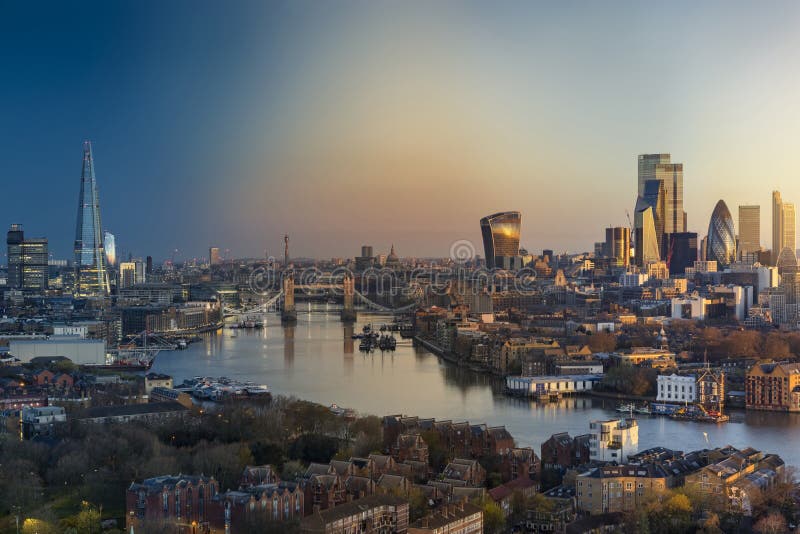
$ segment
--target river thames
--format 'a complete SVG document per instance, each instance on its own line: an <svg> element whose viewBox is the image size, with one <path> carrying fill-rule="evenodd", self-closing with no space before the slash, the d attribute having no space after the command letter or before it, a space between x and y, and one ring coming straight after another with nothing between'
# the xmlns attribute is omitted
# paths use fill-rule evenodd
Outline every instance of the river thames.
<svg viewBox="0 0 800 534"><path fill-rule="evenodd" d="M452 365L426 350L398 337L396 352L362 354L358 349L358 341L350 337L367 323L377 326L391 321L391 317L360 314L356 326L344 326L335 312L327 313L323 310L299 314L296 326L282 326L278 315L267 316L265 328L256 330L221 330L189 345L186 350L163 352L158 355L152 371L172 375L176 384L195 376L223 376L266 384L274 394L289 395L327 405L335 403L363 414L402 414L487 424L491 426L505 425L521 446L531 446L539 453L541 443L554 433L567 431L574 436L588 432L589 420L616 418L616 402L585 397L574 397L551 403L542 403L505 396L502 392L502 381L492 375L479 373ZM800 466L800 414L731 411L731 422L720 425L671 420L663 417L639 416L639 450L659 446L686 451L729 444L740 448L748 446L779 454L789 465Z"/></svg>

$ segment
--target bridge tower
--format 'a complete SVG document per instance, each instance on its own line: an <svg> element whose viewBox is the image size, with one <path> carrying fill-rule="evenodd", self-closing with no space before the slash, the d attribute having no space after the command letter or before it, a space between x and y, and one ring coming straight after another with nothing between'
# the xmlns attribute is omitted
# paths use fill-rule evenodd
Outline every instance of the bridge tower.
<svg viewBox="0 0 800 534"><path fill-rule="evenodd" d="M282 282L284 298L284 303L281 318L282 323L295 323L297 319L294 296L294 282L293 273L290 272L284 277Z"/></svg>
<svg viewBox="0 0 800 534"><path fill-rule="evenodd" d="M354 285L354 280L351 274L346 274L343 280L343 307L341 313L341 320L344 322L353 322L357 319L357 314L354 307L354 296L355 292Z"/></svg>

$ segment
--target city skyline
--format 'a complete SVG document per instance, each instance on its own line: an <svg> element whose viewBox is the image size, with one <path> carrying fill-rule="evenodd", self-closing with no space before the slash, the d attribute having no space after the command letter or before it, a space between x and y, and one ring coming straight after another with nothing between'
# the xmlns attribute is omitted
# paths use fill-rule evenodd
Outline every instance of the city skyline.
<svg viewBox="0 0 800 534"><path fill-rule="evenodd" d="M525 215L521 246L529 250L590 251L607 226L628 226L625 213L633 208L634 157L639 154L667 152L684 165L684 203L689 230L703 236L716 201L723 198L728 206L760 205L766 222L772 190L780 190L788 203L800 198L791 142L800 132L800 110L794 101L800 78L793 56L800 42L795 32L800 6L786 2L764 6L678 3L667 6L579 6L586 16L571 17L578 4L485 6L453 4L388 6L239 3L215 18L212 4L199 3L188 17L180 5L143 4L139 9L90 3L77 8L63 6L42 14L27 6L13 5L3 23L3 68L15 82L2 88L3 140L7 194L18 200L8 207L5 224L21 223L34 235L47 235L55 258L69 258L71 202L75 195L77 145L86 137L94 142L105 226L117 236L117 248L141 257L204 257L212 244L239 257L281 256L284 233L292 235L294 257L354 256L365 242L382 251L394 243L400 255L443 258L454 240L482 241L476 220L488 213L515 209ZM639 64L658 59L658 74L642 77ZM70 31L78 21L97 28L91 37ZM761 224L761 245L770 244L770 224ZM564 217L565 204L583 216ZM658 29L643 23L659 19Z"/></svg>

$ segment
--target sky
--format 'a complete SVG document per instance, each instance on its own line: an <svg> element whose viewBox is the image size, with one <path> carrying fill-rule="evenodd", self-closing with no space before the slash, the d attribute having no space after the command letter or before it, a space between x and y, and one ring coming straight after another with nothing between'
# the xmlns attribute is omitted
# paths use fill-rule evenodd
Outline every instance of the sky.
<svg viewBox="0 0 800 534"><path fill-rule="evenodd" d="M479 217L499 211L518 210L523 213L522 246L529 250L590 251L609 225L625 226L636 200L636 154L666 152L683 165L689 230L704 236L716 201L724 198L735 218L738 204L761 204L762 245L770 247L771 191L780 190L785 200L800 202L797 149L800 134L800 2L691 2L375 1L139 1L79 3L5 2L0 20L0 145L2 196L0 223L23 223L27 235L48 237L54 258L70 258L74 238L83 139L92 140L104 230L115 233L119 257L153 255L156 259L205 257L213 244L230 257L282 255L284 234L290 234L292 256L326 258L358 255L362 243L385 253L393 243L400 256L446 256L453 241L471 239L480 253Z"/></svg>

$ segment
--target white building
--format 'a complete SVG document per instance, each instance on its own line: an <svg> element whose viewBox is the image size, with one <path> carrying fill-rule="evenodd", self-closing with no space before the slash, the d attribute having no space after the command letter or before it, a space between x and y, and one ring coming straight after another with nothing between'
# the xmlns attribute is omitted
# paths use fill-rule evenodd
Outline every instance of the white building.
<svg viewBox="0 0 800 534"><path fill-rule="evenodd" d="M694 296L683 298L673 298L671 301L671 318L676 319L686 319L703 320L706 318L707 308L710 304L710 300L703 297Z"/></svg>
<svg viewBox="0 0 800 534"><path fill-rule="evenodd" d="M84 324L53 324L53 334L56 336L74 336L82 339L88 337L88 325Z"/></svg>
<svg viewBox="0 0 800 534"><path fill-rule="evenodd" d="M9 353L23 362L26 363L37 357L46 357L50 358L62 356L67 358L78 365L106 364L106 349L104 340L82 339L72 336L58 337L54 336L48 339L24 340L10 340L9 345Z"/></svg>
<svg viewBox="0 0 800 534"><path fill-rule="evenodd" d="M695 375L682 375L673 374L669 375L659 375L657 378L657 402L684 403L694 403L696 400L696 379Z"/></svg>
<svg viewBox="0 0 800 534"><path fill-rule="evenodd" d="M628 461L628 457L638 453L638 422L634 419L616 419L604 421L598 420L590 422L590 461L612 461L623 463Z"/></svg>
<svg viewBox="0 0 800 534"><path fill-rule="evenodd" d="M535 396L556 393L574 393L593 389L594 384L602 379L602 375L598 374L583 375L543 376L533 377L511 376L506 377L506 387L511 393L524 396Z"/></svg>

